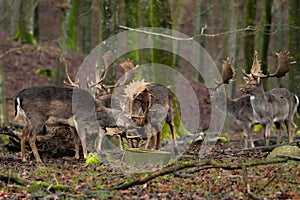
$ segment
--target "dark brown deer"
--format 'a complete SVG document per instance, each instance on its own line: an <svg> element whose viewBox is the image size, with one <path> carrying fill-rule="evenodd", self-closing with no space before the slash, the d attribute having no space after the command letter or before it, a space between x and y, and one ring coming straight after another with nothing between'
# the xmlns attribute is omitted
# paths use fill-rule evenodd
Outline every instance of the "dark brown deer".
<svg viewBox="0 0 300 200"><path fill-rule="evenodd" d="M49 117L53 117L65 119L74 119L69 123L73 123L82 139L82 145L85 159L87 154L87 150L85 140L86 132L94 133L99 131L95 113L95 102L93 97L87 91L76 88L72 88L51 86L38 86L22 90L15 98L15 102L16 118L23 116L25 123L21 137L21 156L23 161L26 161L25 148L25 143L28 138L29 143L37 162L42 162L35 143L37 135L42 131L45 124ZM76 132L75 128L71 126L71 131L74 137L75 145L75 158L79 159L79 151L80 139Z"/></svg>
<svg viewBox="0 0 300 200"><path fill-rule="evenodd" d="M291 62L292 58L290 57L288 52L284 51L276 54L278 57L278 68L274 74L268 74L266 75L262 74L261 68L260 64L258 60L258 53L255 51L253 64L249 75L243 71L245 82L246 80L246 86L240 90L244 92L250 94L250 100L253 110L254 117L259 121L263 128L265 140L265 145L268 146L269 142L272 125L275 122L281 123L284 122L286 126L288 134L288 139L289 143L293 141L294 134L297 127L294 122L294 114L296 113L299 102L298 97L284 88L275 88L268 92L265 92L262 86L261 82L261 78L276 77L282 77L289 71L290 65L295 62Z"/></svg>

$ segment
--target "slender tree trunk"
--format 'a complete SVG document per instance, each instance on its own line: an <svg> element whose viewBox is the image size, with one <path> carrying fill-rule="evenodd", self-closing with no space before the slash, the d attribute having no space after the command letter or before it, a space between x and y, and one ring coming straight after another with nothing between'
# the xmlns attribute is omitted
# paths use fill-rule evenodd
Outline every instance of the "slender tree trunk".
<svg viewBox="0 0 300 200"><path fill-rule="evenodd" d="M80 11L80 20L82 28L82 51L85 53L89 53L91 50L91 44L92 38L91 40L92 32L92 16L91 14L92 0L86 0L84 1L80 1L79 7Z"/></svg>
<svg viewBox="0 0 300 200"><path fill-rule="evenodd" d="M171 28L170 24L167 22L171 21L170 7L168 1L163 1L151 0L150 3L150 18L151 26L154 27ZM169 52L165 52L161 50L153 49L152 52L152 62L155 63L159 63L167 65L171 67L173 67L173 57L171 53Z"/></svg>
<svg viewBox="0 0 300 200"><path fill-rule="evenodd" d="M254 52L255 38L255 32L251 30L249 30L245 32L244 41L244 55L246 71L248 73L250 70L252 64ZM256 8L256 0L247 0L246 7L246 21L245 25L246 27L251 26L255 26Z"/></svg>
<svg viewBox="0 0 300 200"><path fill-rule="evenodd" d="M12 11L12 6L14 2L15 1L0 0L0 30L7 32L9 32L10 20L9 18L12 16L13 16Z"/></svg>
<svg viewBox="0 0 300 200"><path fill-rule="evenodd" d="M207 13L204 13L202 14L196 18L195 29L195 30L194 34L197 35L202 33L204 25L207 24L207 17L208 17ZM201 13L206 9L206 5L204 1L205 0L199 0L195 2L195 15L199 15L199 13ZM195 56L197 59L197 64L198 66L205 61L205 55L200 55L200 51L196 52L195 51ZM201 37L198 37L194 39L204 48L206 48L207 44L207 40L205 38ZM203 81L201 76L198 75L200 74L196 74L196 81Z"/></svg>
<svg viewBox="0 0 300 200"><path fill-rule="evenodd" d="M125 22L126 26L133 28L135 28L139 27L139 23L138 25L139 19L139 13L140 15L139 9L140 9L139 5L140 0L125 0ZM138 45L135 39L135 33L131 33L127 38L128 41L127 44L132 45L133 49L135 47L138 47ZM139 63L140 58L139 57L139 51L137 50L134 51L128 54L128 58L133 60L136 62L134 63Z"/></svg>
<svg viewBox="0 0 300 200"><path fill-rule="evenodd" d="M263 37L261 49L261 65L263 73L266 74L268 73L268 49L269 45L271 28L272 20L272 15L271 10L272 12L272 6L273 0L266 0L264 6L264 14L263 33ZM263 84L265 89L268 89L268 82L267 80L263 82Z"/></svg>
<svg viewBox="0 0 300 200"><path fill-rule="evenodd" d="M289 89L298 95L300 95L300 83L299 85L300 76L300 28L299 30L300 24L300 1L296 0L289 0L289 10L288 19L289 23L288 40L288 47L291 54L296 62L296 64L291 67L291 69L289 73Z"/></svg>
<svg viewBox="0 0 300 200"><path fill-rule="evenodd" d="M14 38L15 40L19 40L24 43L36 44L36 41L33 34L34 34L34 11L39 1L40 0L28 0L26 1L21 1L20 10L19 14L20 13L18 21L18 25Z"/></svg>
<svg viewBox="0 0 300 200"><path fill-rule="evenodd" d="M78 0L71 0L71 4L70 2L71 8L67 10L66 20L67 36L67 46L69 50L76 50L77 37L77 33L78 19L77 20L78 14L78 4L79 4Z"/></svg>
<svg viewBox="0 0 300 200"><path fill-rule="evenodd" d="M98 2L100 10L100 14L99 35L99 41L101 42L116 34L117 32L119 21L118 22L119 12L119 5L117 0L98 0ZM115 77L116 73L114 68L112 68L106 79L106 83L109 84L113 84L115 80ZM113 44L106 44L107 46L112 45L112 49L113 47L114 49ZM100 54L106 53L104 52L100 52Z"/></svg>
<svg viewBox="0 0 300 200"><path fill-rule="evenodd" d="M67 26L66 18L67 10L62 10L61 27L61 33L58 41L59 47L61 50L60 57L64 57L67 49L67 30L66 26ZM55 73L54 84L60 86L64 85L63 84L63 80L64 80L66 75L65 74L64 69L59 60L58 58L57 60L56 69Z"/></svg>
<svg viewBox="0 0 300 200"><path fill-rule="evenodd" d="M6 123L8 122L8 118L6 104L6 98L4 88L4 79L2 67L2 63L0 59L0 123Z"/></svg>
<svg viewBox="0 0 300 200"><path fill-rule="evenodd" d="M36 38L36 40L39 40L39 5L38 3L34 10L34 30L33 35L34 33L34 38Z"/></svg>
<svg viewBox="0 0 300 200"><path fill-rule="evenodd" d="M10 21L10 32L11 34L15 34L17 31L18 24L19 20L20 10L21 4L21 0L14 0L13 2L12 0L12 5L10 6L12 6Z"/></svg>
<svg viewBox="0 0 300 200"><path fill-rule="evenodd" d="M273 6L274 10L273 17L273 21L277 23L271 25L275 27L272 29L276 30L273 37L275 42L275 48L274 52L278 52L284 49L288 49L287 36L287 32L285 28L285 20L284 20L288 14L288 10L284 7L285 2L280 0L274 0ZM286 81L284 80L288 78L286 77L283 79L277 79L278 85L280 87L287 87L288 83L287 79Z"/></svg>
<svg viewBox="0 0 300 200"><path fill-rule="evenodd" d="M226 24L229 30L232 31L236 30L238 27L238 19L240 15L239 10L239 1L237 0L228 0L230 1L225 1L225 7L227 15L225 15ZM225 40L224 44L226 44L225 47L225 54L224 58L228 57L237 58L238 51L237 42L237 33L233 32L226 37ZM230 98L234 98L236 89L236 85L235 82L234 82L227 86L227 93ZM227 126L227 130L231 131L233 122L231 118L227 118L226 121ZM234 62L236 61L235 59Z"/></svg>

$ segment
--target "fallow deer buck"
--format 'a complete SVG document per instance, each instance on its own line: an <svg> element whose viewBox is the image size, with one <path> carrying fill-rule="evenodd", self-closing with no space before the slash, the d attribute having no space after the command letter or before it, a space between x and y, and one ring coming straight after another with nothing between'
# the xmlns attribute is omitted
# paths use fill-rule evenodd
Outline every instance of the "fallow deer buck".
<svg viewBox="0 0 300 200"><path fill-rule="evenodd" d="M258 123L258 121L254 116L252 110L252 106L250 102L250 95L245 95L235 99L231 99L226 96L217 90L222 84L229 84L229 83L234 81L235 71L232 61L232 59L228 58L227 59L223 61L222 68L221 67L222 82L215 81L217 86L214 88L209 88L211 92L213 97L215 97L217 101L220 101L225 100L227 114L232 117L236 120L237 124L239 124L243 130L244 148L248 148L248 137L250 137L251 148L252 147L254 147L253 137L252 134L253 126Z"/></svg>
<svg viewBox="0 0 300 200"><path fill-rule="evenodd" d="M294 122L294 114L297 112L297 108L299 104L299 100L297 96L284 88L275 88L268 92L265 92L261 83L262 78L276 77L278 78L284 76L289 70L291 64L296 63L291 61L292 59L287 51L276 53L278 57L278 67L275 73L271 74L264 75L261 70L261 66L258 59L258 53L255 51L253 64L249 75L243 71L245 82L246 80L246 86L240 90L250 95L250 100L253 110L254 117L259 121L263 128L265 140L265 145L268 146L269 144L270 137L272 125L275 122L280 123L284 122L287 130L288 136L288 142L291 143L293 139L297 127ZM281 133L279 133L277 142L281 141ZM276 126L278 126L281 128L280 124Z"/></svg>

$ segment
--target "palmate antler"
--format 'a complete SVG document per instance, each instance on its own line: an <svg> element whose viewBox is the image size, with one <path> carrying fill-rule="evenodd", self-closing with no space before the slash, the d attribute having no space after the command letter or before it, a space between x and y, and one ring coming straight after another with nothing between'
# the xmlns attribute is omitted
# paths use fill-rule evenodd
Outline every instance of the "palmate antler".
<svg viewBox="0 0 300 200"><path fill-rule="evenodd" d="M228 84L234 81L235 71L234 67L232 63L233 58L231 58L227 57L227 59L223 61L221 72L222 80L223 81L219 82L215 80L215 82L217 85L217 86L213 88L210 88L208 89L215 90L219 87L224 84Z"/></svg>
<svg viewBox="0 0 300 200"><path fill-rule="evenodd" d="M125 96L129 98L129 113L130 117L136 117L134 116L133 115L133 104L135 100L139 95L145 91L146 93L146 98L144 99L146 104L146 109L143 116L144 118L149 111L151 103L151 95L148 90L147 87L151 85L149 82L144 82L144 79L140 81L132 81L124 90Z"/></svg>
<svg viewBox="0 0 300 200"><path fill-rule="evenodd" d="M261 69L261 65L258 59L258 54L255 50L253 63L250 72L250 74L247 74L243 69L242 72L244 75L245 76L249 78L258 77L262 78L275 77L279 78L286 75L285 74L290 70L290 67L291 65L297 63L294 61L292 61L292 57L290 55L289 57L289 52L285 51L284 51L277 53L276 54L278 58L278 66L276 71L272 74L263 74Z"/></svg>
<svg viewBox="0 0 300 200"><path fill-rule="evenodd" d="M286 75L285 74L290 70L291 65L296 63L296 61L292 61L293 57L289 56L289 52L285 51L277 53L276 54L278 58L278 67L274 74L272 74L268 77L275 77L279 78Z"/></svg>

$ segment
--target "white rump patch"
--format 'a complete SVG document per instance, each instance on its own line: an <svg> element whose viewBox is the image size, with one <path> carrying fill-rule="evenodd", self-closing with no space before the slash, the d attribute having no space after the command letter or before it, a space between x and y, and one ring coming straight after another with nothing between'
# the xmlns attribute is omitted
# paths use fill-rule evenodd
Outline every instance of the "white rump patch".
<svg viewBox="0 0 300 200"><path fill-rule="evenodd" d="M16 110L17 108L17 113L15 117L15 120L19 118L21 116L23 117L26 123L30 123L30 122L24 110L22 109L20 99L21 98L17 97L17 103Z"/></svg>

